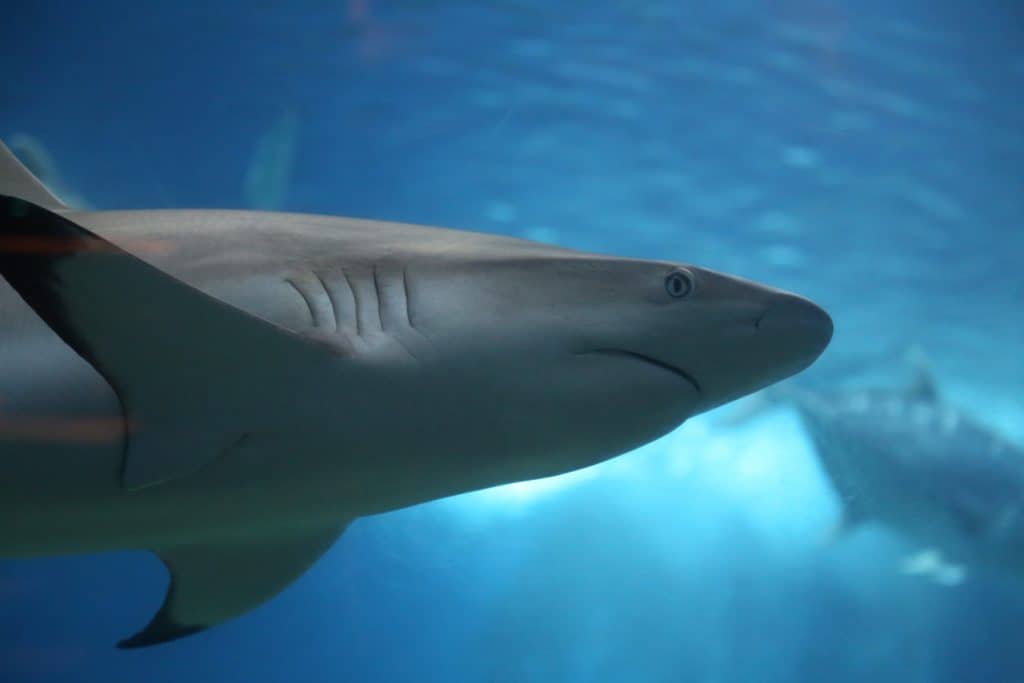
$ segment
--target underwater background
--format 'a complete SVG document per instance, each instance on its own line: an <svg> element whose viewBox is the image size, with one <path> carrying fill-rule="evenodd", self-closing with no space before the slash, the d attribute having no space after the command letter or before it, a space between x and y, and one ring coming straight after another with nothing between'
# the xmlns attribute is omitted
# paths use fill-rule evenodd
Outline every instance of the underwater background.
<svg viewBox="0 0 1024 683"><path fill-rule="evenodd" d="M1024 442L1024 7L1012 0L787 0L551 2L546 1L93 2L6 2L0 27L0 135L67 199L90 208L262 208L353 216L482 230L615 254L690 262L799 292L821 303L836 321L833 345L801 379L823 387L908 382L907 350L922 349L946 399L1018 445ZM255 612L198 636L154 648L122 653L112 646L146 622L164 597L166 573L157 558L141 552L0 562L0 682L27 681L695 681L1024 681L1024 576L974 569L960 586L943 586L899 570L915 543L875 524L833 539L840 507L795 412L781 406L742 421L728 419L735 406L695 418L662 440L602 465L552 480L511 485L358 521L301 580Z"/></svg>

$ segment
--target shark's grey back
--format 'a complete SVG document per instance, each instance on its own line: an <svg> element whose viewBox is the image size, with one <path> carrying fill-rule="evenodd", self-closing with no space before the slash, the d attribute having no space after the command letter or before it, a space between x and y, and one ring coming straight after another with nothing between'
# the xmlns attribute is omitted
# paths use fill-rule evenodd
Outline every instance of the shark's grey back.
<svg viewBox="0 0 1024 683"><path fill-rule="evenodd" d="M317 270L337 268L344 263L384 263L400 257L408 260L410 245L415 244L422 255L443 254L454 259L471 247L475 260L485 259L490 251L495 259L508 259L511 254L530 255L540 246L524 240L476 233L467 245L467 232L387 222L304 214L221 210L149 210L145 211L65 212L65 216L180 280L254 314L291 329L303 328L308 322L296 294L287 284L287 279ZM0 280L0 314L5 328L21 328L42 334L52 334L5 281Z"/></svg>

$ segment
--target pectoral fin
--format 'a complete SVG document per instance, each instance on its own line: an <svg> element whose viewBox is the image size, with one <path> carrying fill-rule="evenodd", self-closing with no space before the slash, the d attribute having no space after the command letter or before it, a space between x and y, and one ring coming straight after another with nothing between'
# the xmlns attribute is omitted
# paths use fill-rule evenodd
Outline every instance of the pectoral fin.
<svg viewBox="0 0 1024 683"><path fill-rule="evenodd" d="M117 393L124 413L127 439L121 484L128 489L137 489L191 474L224 452L253 428L285 412L291 401L287 388L325 368L332 351L327 345L302 337L218 300L170 276L62 216L18 198L0 197L0 273L53 331L103 375Z"/></svg>
<svg viewBox="0 0 1024 683"><path fill-rule="evenodd" d="M347 524L314 532L279 538L235 540L227 539L220 542L178 546L157 552L169 571L170 580L164 603L149 624L138 633L118 643L120 649L129 649L158 644L193 634L251 610L277 594L305 572L333 543L343 532Z"/></svg>

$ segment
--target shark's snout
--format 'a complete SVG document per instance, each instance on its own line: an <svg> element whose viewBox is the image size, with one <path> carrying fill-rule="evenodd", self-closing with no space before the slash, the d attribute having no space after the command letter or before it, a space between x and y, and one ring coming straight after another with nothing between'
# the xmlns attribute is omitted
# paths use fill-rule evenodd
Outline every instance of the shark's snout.
<svg viewBox="0 0 1024 683"><path fill-rule="evenodd" d="M782 338L792 344L792 351L808 355L810 360L816 358L824 351L833 336L833 323L831 317L818 305L802 297L790 294L783 294L768 305L755 322L755 326L761 333Z"/></svg>
<svg viewBox="0 0 1024 683"><path fill-rule="evenodd" d="M818 305L798 295L726 275L704 273L704 293L717 310L715 325L706 329L698 342L692 342L688 368L699 378L703 389L701 410L707 410L739 397L764 388L803 370L812 364L826 348L833 334L833 324L829 315Z"/></svg>

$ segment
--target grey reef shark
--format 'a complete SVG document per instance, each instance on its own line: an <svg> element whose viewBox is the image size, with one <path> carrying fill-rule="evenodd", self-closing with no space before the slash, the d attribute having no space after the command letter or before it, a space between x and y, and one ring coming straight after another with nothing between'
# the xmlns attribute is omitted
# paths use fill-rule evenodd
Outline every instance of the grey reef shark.
<svg viewBox="0 0 1024 683"><path fill-rule="evenodd" d="M63 204L0 144L0 558L145 548L157 554L170 572L166 599L149 624L118 646L133 649L192 634L249 611L294 582L355 519L486 487L564 473L606 460L665 434L691 417L808 368L830 342L833 322L819 306L795 295L691 265L592 254L501 236L367 220L270 212L205 210L73 211Z"/></svg>
<svg viewBox="0 0 1024 683"><path fill-rule="evenodd" d="M790 386L769 390L773 400L784 399L793 403L808 431L824 473L840 499L842 515L839 530L842 535L868 523L879 523L922 549L909 555L902 564L903 573L921 575L947 587L963 582L970 564L1002 570L1007 575L1024 576L1024 450L943 399L929 370L917 356L914 380L904 387L816 391Z"/></svg>

